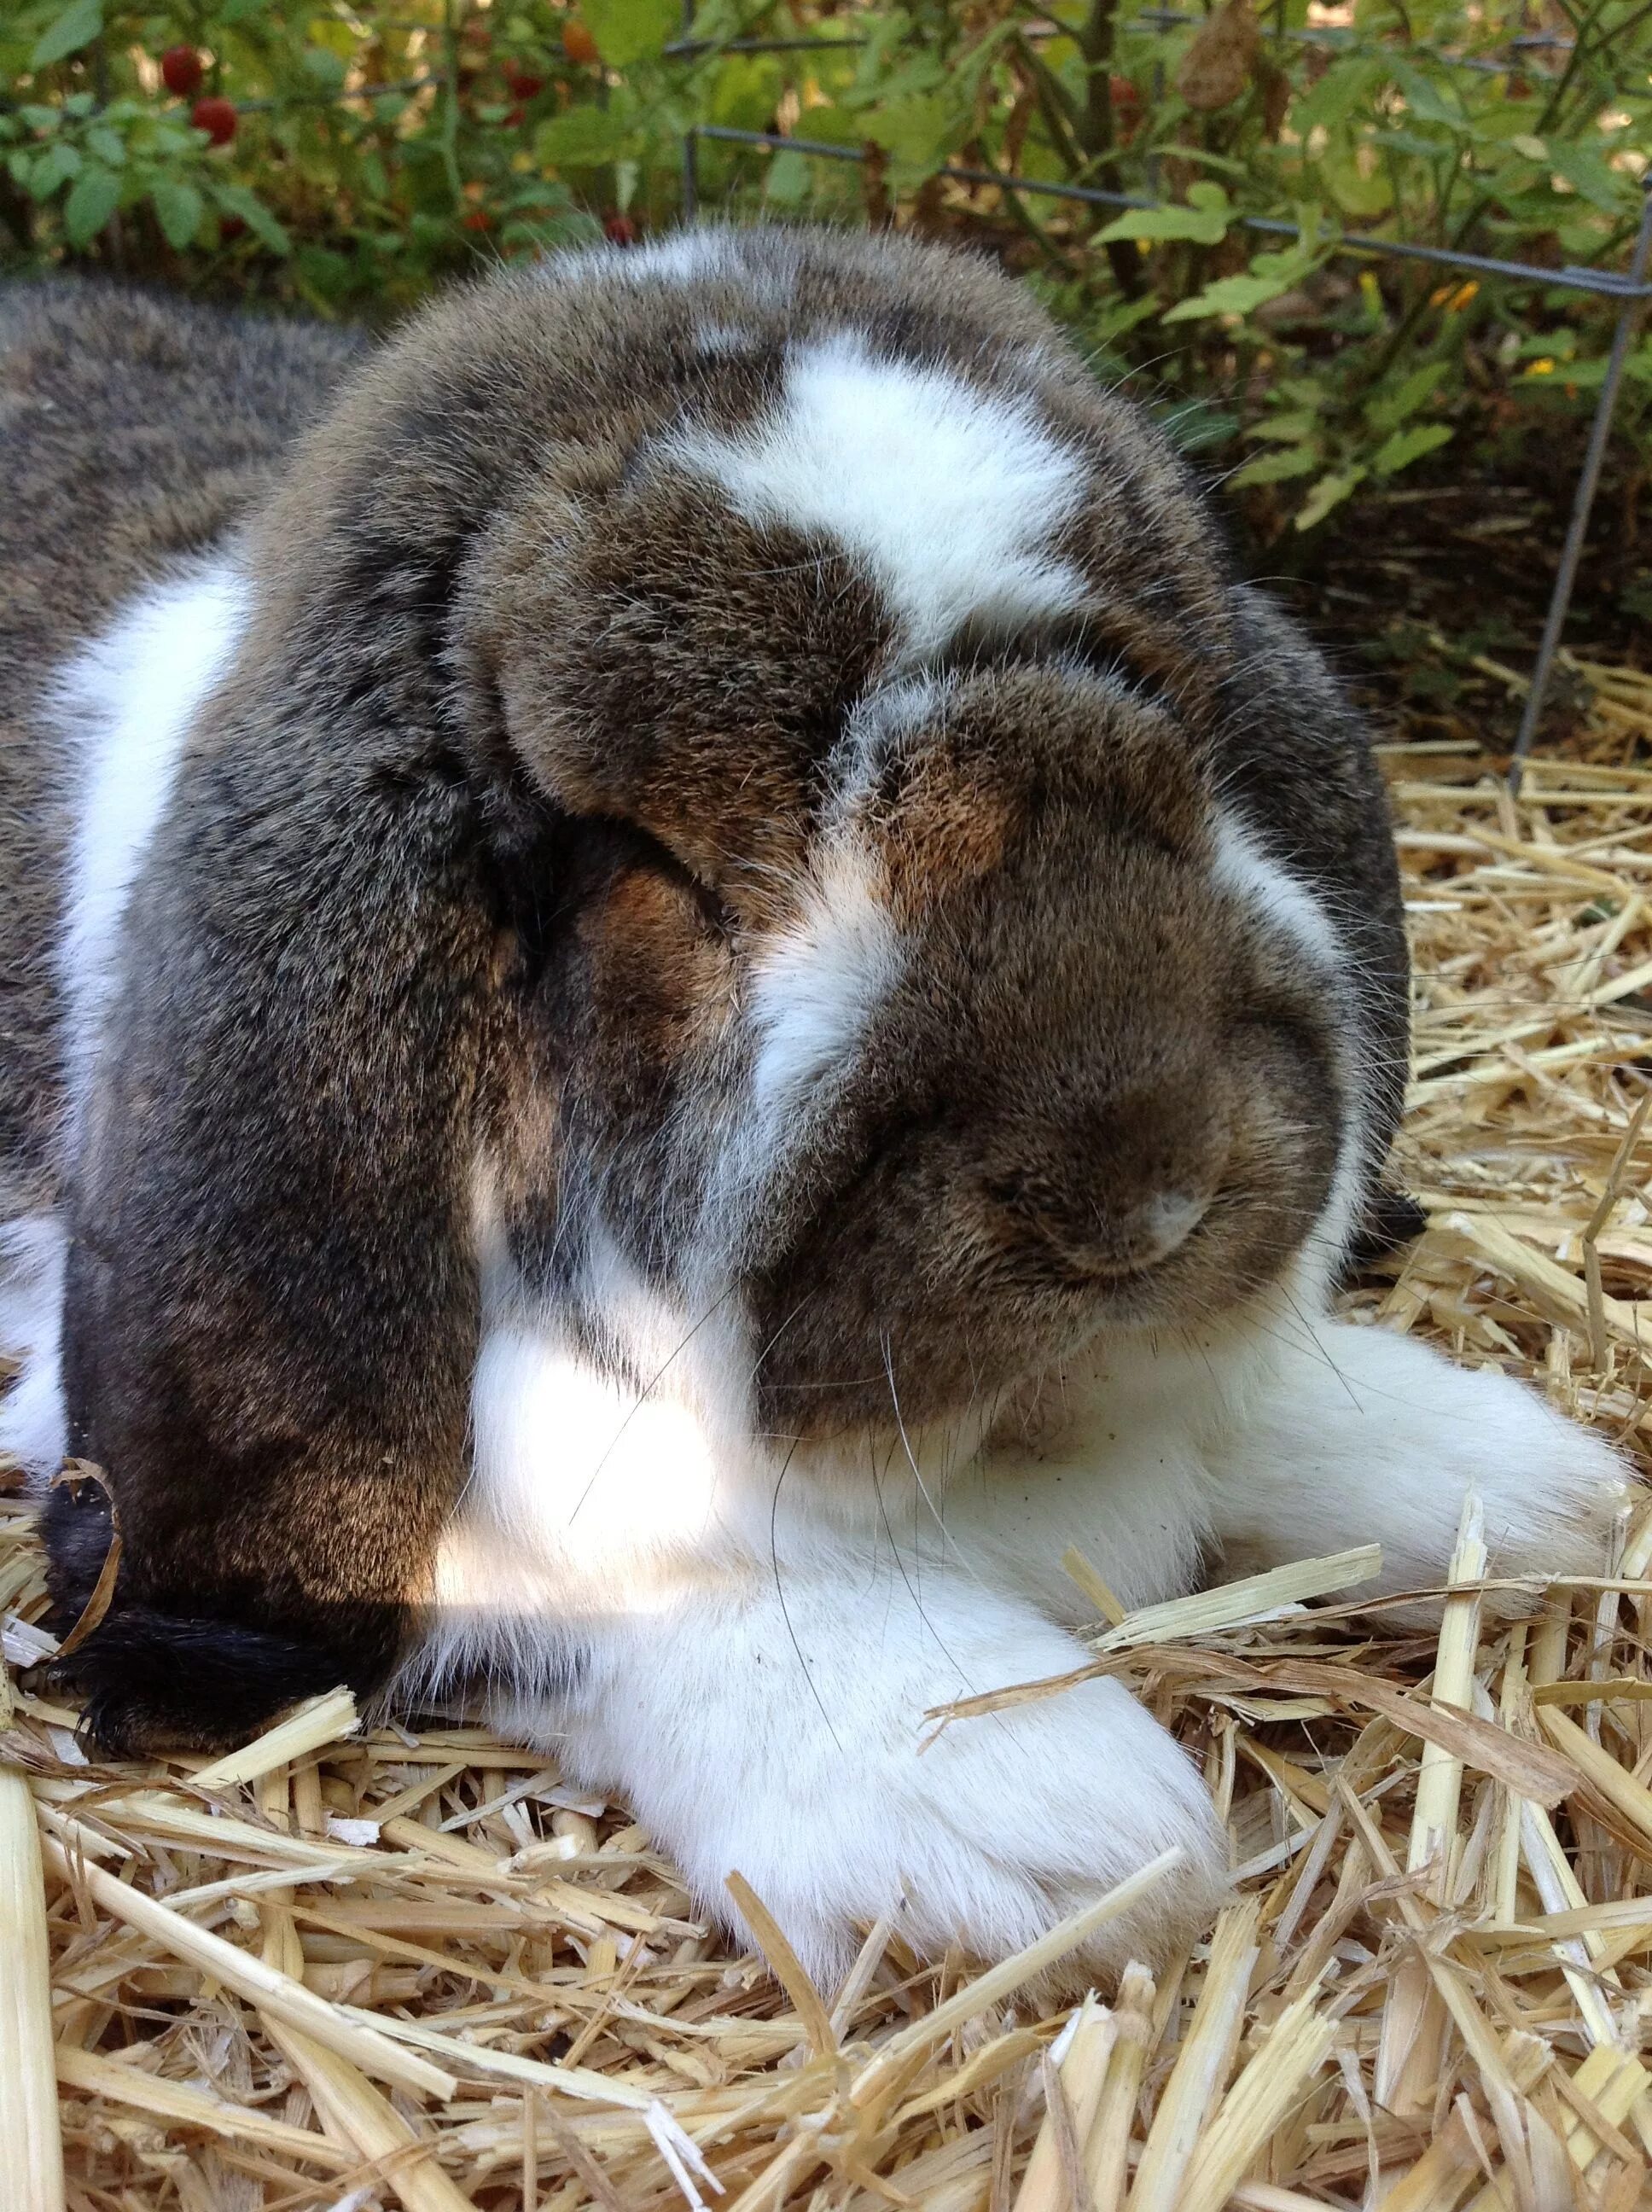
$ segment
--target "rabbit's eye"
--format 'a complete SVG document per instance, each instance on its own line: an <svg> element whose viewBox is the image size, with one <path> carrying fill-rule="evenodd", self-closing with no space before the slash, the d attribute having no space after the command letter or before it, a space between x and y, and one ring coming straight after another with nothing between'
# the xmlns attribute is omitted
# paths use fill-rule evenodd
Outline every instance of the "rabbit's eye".
<svg viewBox="0 0 1652 2212"><path fill-rule="evenodd" d="M1028 665L1064 664L1139 695L1143 704L1160 704L1163 689L1153 674L1132 663L1118 638L1094 616L1082 611L1068 611L1007 627L1000 621L975 617L961 624L930 666L930 674L969 674L988 669Z"/></svg>
<svg viewBox="0 0 1652 2212"><path fill-rule="evenodd" d="M584 817L604 835L617 867L645 870L689 895L706 924L721 937L731 934L733 921L715 887L677 851L660 837L635 823L602 817Z"/></svg>

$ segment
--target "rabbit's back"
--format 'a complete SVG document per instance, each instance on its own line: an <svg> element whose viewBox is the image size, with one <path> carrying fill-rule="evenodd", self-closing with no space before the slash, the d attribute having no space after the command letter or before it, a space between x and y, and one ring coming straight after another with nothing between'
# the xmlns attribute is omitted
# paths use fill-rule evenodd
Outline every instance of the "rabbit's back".
<svg viewBox="0 0 1652 2212"><path fill-rule="evenodd" d="M101 283L41 283L0 291L0 1218L37 1211L51 1202L52 1135L61 1110L51 964L75 794L52 700L56 675L137 593L186 567L224 538L266 487L297 431L326 404L364 340L323 327L252 319Z"/></svg>

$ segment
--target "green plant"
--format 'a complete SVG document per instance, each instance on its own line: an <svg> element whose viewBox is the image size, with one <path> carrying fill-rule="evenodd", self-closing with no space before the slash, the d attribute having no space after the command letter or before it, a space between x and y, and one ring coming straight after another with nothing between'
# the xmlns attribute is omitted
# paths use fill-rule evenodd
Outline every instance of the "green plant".
<svg viewBox="0 0 1652 2212"><path fill-rule="evenodd" d="M1542 437L1593 404L1613 320L1613 307L1537 281L1479 283L1416 264L1350 261L1338 248L1351 236L1468 250L1535 263L1619 264L1637 217L1652 125L1652 0L1274 0L1264 20L1243 0L1181 18L1127 13L1116 0L700 0L685 43L679 0L319 0L301 9L239 0L127 9L98 0L16 0L0 27L0 242L15 266L78 258L202 288L251 291L331 313L389 313L477 259L538 252L597 234L630 238L676 216L684 127L711 125L825 143L862 161L699 142L701 198L709 209L911 224L983 238L1027 270L1110 374L1151 370L1178 436L1222 456L1262 533L1307 529L1455 441L1451 466ZM945 175L961 167L1160 200L1154 212L1088 206ZM1652 408L1652 337L1631 358L1625 421ZM785 52L742 50L769 38L809 41ZM1295 227L1297 237L1256 233L1255 218Z"/></svg>

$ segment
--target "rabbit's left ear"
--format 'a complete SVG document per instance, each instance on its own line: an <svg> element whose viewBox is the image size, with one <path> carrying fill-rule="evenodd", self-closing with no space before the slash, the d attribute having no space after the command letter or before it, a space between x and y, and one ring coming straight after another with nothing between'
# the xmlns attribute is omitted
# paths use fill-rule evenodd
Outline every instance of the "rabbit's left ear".
<svg viewBox="0 0 1652 2212"><path fill-rule="evenodd" d="M496 1073L501 941L472 789L428 769L433 732L408 726L370 686L337 687L327 714L316 711L316 656L277 623L249 640L196 720L173 799L143 856L124 917L125 943L86 1108L64 1303L69 1448L107 1471L124 1547L112 1607L70 1662L103 1740L129 1751L235 1738L302 1689L343 1681L371 1692L394 1664L464 1474L468 1389L480 1333L473 1173ZM60 1607L73 1604L85 1551L64 1512L50 1523Z"/></svg>

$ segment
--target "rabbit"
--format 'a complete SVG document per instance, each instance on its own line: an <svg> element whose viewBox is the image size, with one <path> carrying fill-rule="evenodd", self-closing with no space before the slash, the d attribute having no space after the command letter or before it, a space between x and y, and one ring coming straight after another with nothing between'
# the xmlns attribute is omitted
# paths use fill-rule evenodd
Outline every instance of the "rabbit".
<svg viewBox="0 0 1652 2212"><path fill-rule="evenodd" d="M2 309L5 908L0 910L6 1332L21 1363L3 1439L45 1487L68 1453L104 1475L52 1486L41 1510L59 1627L77 1619L119 1531L113 1602L49 1677L110 1753L217 1749L341 1680L378 1710L474 1712L633 1808L732 1934L738 1869L813 1974L835 1976L881 1915L922 1955L1006 1956L1174 1849L1078 1961L1096 1976L1197 1936L1227 1892L1226 1837L1193 1762L1114 1679L950 1725L920 1751L937 1706L1083 1665L1088 1602L1059 1564L1076 1543L1133 1607L1239 1571L1380 1540L1382 1595L1437 1582L1467 1490L1481 1493L1496 1572L1592 1567L1626 1480L1616 1455L1517 1382L1332 1312L1344 1269L1417 1225L1384 1174L1407 1068L1407 950L1386 802L1364 726L1302 631L1236 574L1206 497L1144 411L1097 382L1033 298L982 259L896 237L712 228L496 272L435 302L383 344L90 287L14 289Z"/></svg>

